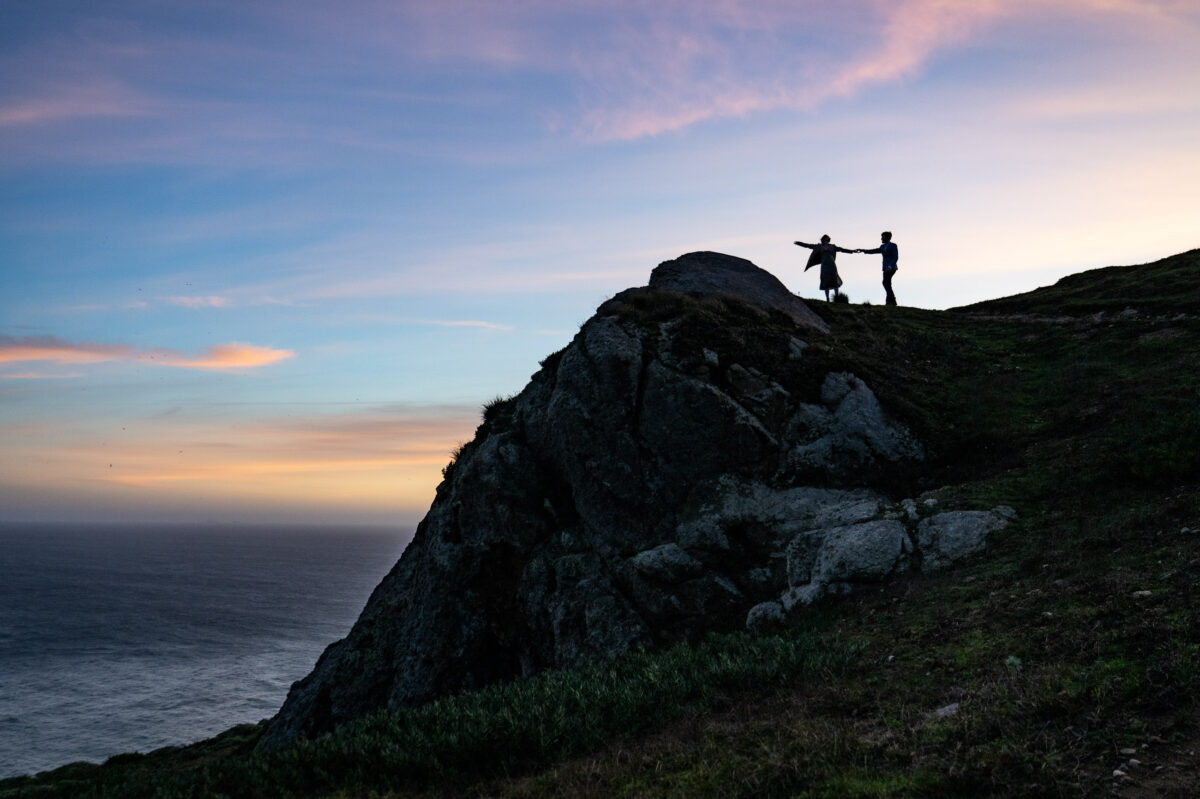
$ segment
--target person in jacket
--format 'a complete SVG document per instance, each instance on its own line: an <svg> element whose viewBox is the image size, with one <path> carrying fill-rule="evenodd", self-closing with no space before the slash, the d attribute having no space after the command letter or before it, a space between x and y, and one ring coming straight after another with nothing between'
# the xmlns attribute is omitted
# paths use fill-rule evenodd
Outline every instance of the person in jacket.
<svg viewBox="0 0 1200 799"><path fill-rule="evenodd" d="M857 251L866 254L882 254L883 285L886 293L886 305L893 306L898 305L892 287L892 279L898 268L898 247L892 240L892 234L889 230L881 233L881 246L873 249L861 249Z"/></svg>
<svg viewBox="0 0 1200 799"><path fill-rule="evenodd" d="M830 291L834 292L832 297L837 298L842 281L838 273L836 262L836 254L840 252L845 253L853 253L857 251L842 248L831 243L830 236L826 234L822 236L819 244L810 244L798 241L794 242L797 246L813 249L804 271L818 264L821 268L820 275L820 289L825 292L826 300L830 301Z"/></svg>

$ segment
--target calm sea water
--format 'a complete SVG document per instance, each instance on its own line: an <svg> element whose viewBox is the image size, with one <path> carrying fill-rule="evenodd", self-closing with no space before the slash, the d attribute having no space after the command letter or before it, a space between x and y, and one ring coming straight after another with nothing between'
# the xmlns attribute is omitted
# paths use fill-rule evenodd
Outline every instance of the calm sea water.
<svg viewBox="0 0 1200 799"><path fill-rule="evenodd" d="M347 530L276 527L235 528L0 525L0 777L35 772L79 760L100 761L114 754L193 742L239 724L268 718L279 708L291 683L308 673L325 646L346 634L374 588L398 558L412 533L406 530Z"/></svg>

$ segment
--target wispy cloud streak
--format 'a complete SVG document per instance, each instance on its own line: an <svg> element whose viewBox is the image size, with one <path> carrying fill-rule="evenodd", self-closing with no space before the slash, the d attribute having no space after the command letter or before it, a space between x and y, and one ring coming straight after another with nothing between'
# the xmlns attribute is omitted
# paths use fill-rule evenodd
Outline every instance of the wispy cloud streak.
<svg viewBox="0 0 1200 799"><path fill-rule="evenodd" d="M177 306L195 309L204 308L224 308L230 305L229 299L220 296L174 296L167 299L171 304Z"/></svg>
<svg viewBox="0 0 1200 799"><path fill-rule="evenodd" d="M129 359L136 356L133 348L122 345L106 345L89 342L73 343L52 336L22 337L0 336L0 363L45 361L62 364L89 364Z"/></svg>
<svg viewBox="0 0 1200 799"><path fill-rule="evenodd" d="M431 319L383 314L357 314L352 317L357 321L371 323L404 326L408 325L453 328L472 328L496 331L510 331L514 329L512 325L481 320Z"/></svg>
<svg viewBox="0 0 1200 799"><path fill-rule="evenodd" d="M590 141L633 140L681 130L699 123L774 110L814 110L827 101L916 76L940 53L968 44L979 32L1004 20L1035 27L1058 14L1090 15L1092 24L1197 25L1196 10L1180 0L876 0L849 0L835 4L818 0L690 0L582 2L569 5L536 1L497 10L495 4L461 1L406 7L405 14L421 44L408 52L436 61L483 61L497 69L545 71L572 78L579 103L576 113L558 108L546 118Z"/></svg>
<svg viewBox="0 0 1200 799"><path fill-rule="evenodd" d="M0 336L0 364L9 363L42 362L69 365L78 365L120 361L136 361L165 366L212 371L238 371L270 365L296 356L293 351L234 342L211 347L199 354L191 355L170 349L138 350L126 345L108 345L89 342L75 343L51 336L29 337ZM0 373L0 377L21 377L22 373Z"/></svg>
<svg viewBox="0 0 1200 799"><path fill-rule="evenodd" d="M0 128L38 130L53 123L75 126L95 118L145 117L150 123L99 136L12 140L30 156L49 158L63 150L114 160L198 158L308 159L316 152L427 152L445 143L434 131L397 136L393 123L398 111L417 126L435 104L452 103L482 112L495 107L529 120L542 119L551 134L568 134L584 141L624 141L656 136L711 121L777 110L816 110L826 102L920 75L939 54L968 45L982 32L1003 21L1031 28L1072 15L1091 24L1132 25L1149 31L1199 27L1197 8L1186 0L823 0L608 0L493 2L462 0L432 3L413 1L391 3L265 3L234 12L230 24L266 32L233 45L166 23L161 31L93 24L78 41L47 32L45 41L0 60L0 70L26 78L0 94ZM312 75L354 74L355 85L331 91L319 114L302 106L263 108L263 86L310 91ZM423 79L410 85L380 63L406 65ZM238 87L215 101L214 85ZM533 83L555 88L525 91Z"/></svg>
<svg viewBox="0 0 1200 799"><path fill-rule="evenodd" d="M31 126L44 123L100 117L139 117L151 113L150 103L131 89L111 80L90 80L55 86L38 87L35 96L0 100L0 127Z"/></svg>
<svg viewBox="0 0 1200 799"><path fill-rule="evenodd" d="M847 2L835 10L822 3L770 3L754 11L741 2L720 3L730 13L703 24L683 14L632 34L626 42L613 42L614 58L578 58L579 74L585 85L583 121L578 129L585 137L602 140L630 140L677 131L705 121L780 109L810 111L830 100L917 76L937 55L968 43L977 33L1003 20L1033 25L1055 12L1086 12L1112 24L1175 25L1185 22L1197 27L1196 12L1169 0L1134 2L1117 0L977 0L968 4L954 0L903 0L873 3ZM768 65L749 58L737 51L753 41L770 56ZM657 5L664 17L671 14L671 3ZM656 26L673 32L654 37ZM632 59L615 56L637 53Z"/></svg>
<svg viewBox="0 0 1200 799"><path fill-rule="evenodd" d="M241 370L271 365L294 357L295 353L290 350L283 350L235 342L211 347L198 356L188 356L168 351L161 351L161 364L174 367L216 371Z"/></svg>
<svg viewBox="0 0 1200 799"><path fill-rule="evenodd" d="M18 372L8 373L0 372L0 378L8 379L29 380L58 379L64 379L81 377L84 374L80 372L55 373L33 372Z"/></svg>

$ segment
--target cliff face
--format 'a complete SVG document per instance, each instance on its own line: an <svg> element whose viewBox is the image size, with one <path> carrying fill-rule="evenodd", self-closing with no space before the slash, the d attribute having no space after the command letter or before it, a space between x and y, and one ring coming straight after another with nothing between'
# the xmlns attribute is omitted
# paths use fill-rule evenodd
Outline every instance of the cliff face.
<svg viewBox="0 0 1200 799"><path fill-rule="evenodd" d="M892 472L921 461L922 445L880 407L870 387L849 372L829 368L805 352L825 336L826 324L773 277L746 261L713 253L694 253L658 266L647 287L628 290L602 305L566 349L547 358L519 396L489 405L475 437L448 468L433 505L401 559L374 592L351 633L325 650L312 673L295 685L262 740L265 747L316 734L381 707L397 708L539 671L688 639L709 630L768 623L807 602L909 569L934 568L980 547L989 531L1004 525L1008 512L941 512L934 501L897 503L874 489Z"/></svg>

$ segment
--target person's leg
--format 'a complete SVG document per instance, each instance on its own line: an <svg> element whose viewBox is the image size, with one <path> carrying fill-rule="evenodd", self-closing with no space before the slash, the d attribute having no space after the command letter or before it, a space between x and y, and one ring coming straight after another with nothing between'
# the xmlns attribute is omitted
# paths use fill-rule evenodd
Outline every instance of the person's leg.
<svg viewBox="0 0 1200 799"><path fill-rule="evenodd" d="M883 283L886 293L885 305L897 305L896 299L892 287L892 279L896 270L884 270L883 275Z"/></svg>

